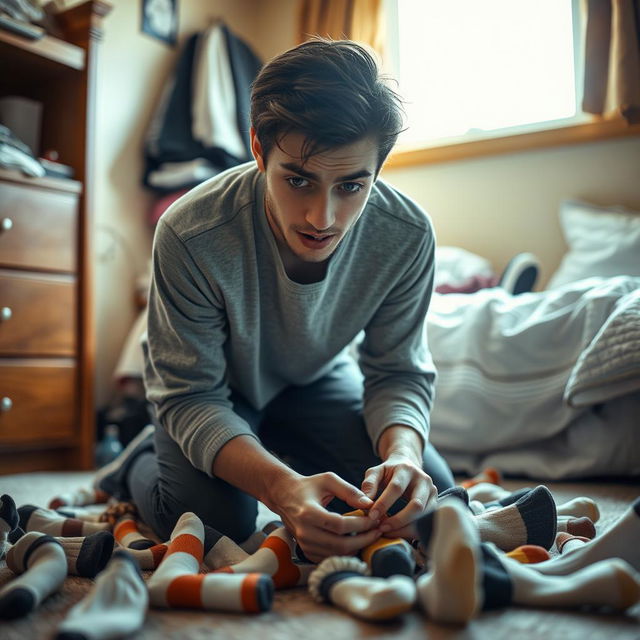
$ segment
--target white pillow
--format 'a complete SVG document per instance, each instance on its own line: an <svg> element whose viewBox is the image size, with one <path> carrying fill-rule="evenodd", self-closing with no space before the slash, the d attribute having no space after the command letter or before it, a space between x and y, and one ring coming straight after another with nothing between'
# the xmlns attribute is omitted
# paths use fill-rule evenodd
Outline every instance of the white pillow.
<svg viewBox="0 0 640 640"><path fill-rule="evenodd" d="M619 207L602 207L579 201L566 201L561 204L560 218L563 231L569 250L548 283L547 288L557 288L565 284L591 277L606 277L622 275L640 276L640 213Z"/></svg>

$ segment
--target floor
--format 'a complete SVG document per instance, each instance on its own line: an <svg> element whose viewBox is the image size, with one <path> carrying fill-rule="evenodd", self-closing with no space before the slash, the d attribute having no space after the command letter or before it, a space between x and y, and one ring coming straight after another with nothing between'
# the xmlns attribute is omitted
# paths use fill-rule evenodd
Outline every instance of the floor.
<svg viewBox="0 0 640 640"><path fill-rule="evenodd" d="M467 627L450 627L429 623L417 608L394 623L374 624L361 622L332 607L314 603L304 588L277 592L273 609L269 612L255 616L150 610L144 628L134 636L143 640L170 638L221 640L251 639L268 640L326 640L378 639L410 640L424 637L436 640L489 638L493 640L510 639L559 638L568 639L636 640L640 638L640 606L622 615L603 612L543 610L514 607L500 611L482 614ZM60 592L47 599L36 612L21 620L0 624L0 637L4 640L36 640L53 638L57 626L70 606L83 597L92 582L87 579L69 576ZM640 493L640 480L633 482L546 483L559 503L579 495L589 496L597 502L601 511L601 519L597 526L599 531L605 530ZM18 505L28 503L46 505L48 499L57 493L89 484L90 473L43 473L6 476L0 476L0 493L10 493ZM4 563L0 561L0 586L13 576ZM510 489L533 485L531 481L508 480L504 485Z"/></svg>

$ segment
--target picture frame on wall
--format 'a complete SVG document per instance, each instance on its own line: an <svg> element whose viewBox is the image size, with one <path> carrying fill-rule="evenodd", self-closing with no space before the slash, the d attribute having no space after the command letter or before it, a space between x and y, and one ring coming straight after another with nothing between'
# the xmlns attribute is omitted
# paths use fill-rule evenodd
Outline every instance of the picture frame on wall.
<svg viewBox="0 0 640 640"><path fill-rule="evenodd" d="M168 44L174 46L176 41L178 22L178 0L142 0L142 30L143 32Z"/></svg>

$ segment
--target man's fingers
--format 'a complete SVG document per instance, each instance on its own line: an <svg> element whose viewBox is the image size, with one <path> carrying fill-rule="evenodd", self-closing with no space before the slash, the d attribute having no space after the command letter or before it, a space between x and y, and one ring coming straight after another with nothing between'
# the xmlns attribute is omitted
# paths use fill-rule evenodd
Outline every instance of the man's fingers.
<svg viewBox="0 0 640 640"><path fill-rule="evenodd" d="M384 516L391 507L405 492L410 482L410 474L401 469L395 469L393 475L387 484L382 493L377 499L369 511L369 517L373 520L377 520Z"/></svg>
<svg viewBox="0 0 640 640"><path fill-rule="evenodd" d="M358 534L352 536L336 535L323 531L314 531L312 537L310 536L309 540L298 539L307 558L315 562L333 555L346 556L353 555L366 546L372 543L380 537L381 533L378 529L374 529L367 532Z"/></svg>
<svg viewBox="0 0 640 640"><path fill-rule="evenodd" d="M365 495L371 499L374 499L377 494L380 481L383 473L382 469L378 467L374 467L367 470L365 474L365 477L362 483L361 488Z"/></svg>
<svg viewBox="0 0 640 640"><path fill-rule="evenodd" d="M339 535L343 535L366 532L375 527L377 523L365 516L345 516L325 511L319 519L313 524L319 528L328 532Z"/></svg>
<svg viewBox="0 0 640 640"><path fill-rule="evenodd" d="M397 513L385 520L380 527L381 531L386 535L393 531L404 528L409 525L427 510L431 503L432 497L435 498L435 489L431 483L419 482L413 491L410 499L406 506Z"/></svg>
<svg viewBox="0 0 640 640"><path fill-rule="evenodd" d="M360 490L356 487L350 484L335 474L330 472L324 474L325 488L330 491L332 495L342 500L352 507L356 509L360 508L365 509L369 509L374 502Z"/></svg>

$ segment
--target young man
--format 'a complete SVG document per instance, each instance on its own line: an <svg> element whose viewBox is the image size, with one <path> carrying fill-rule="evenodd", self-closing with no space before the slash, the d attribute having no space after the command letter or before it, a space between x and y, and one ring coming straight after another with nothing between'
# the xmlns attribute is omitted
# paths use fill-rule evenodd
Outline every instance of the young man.
<svg viewBox="0 0 640 640"><path fill-rule="evenodd" d="M423 329L433 283L434 235L426 214L413 202L376 178L402 127L398 98L380 79L375 62L363 48L349 41L309 41L273 59L259 74L252 91L251 144L255 162L229 170L189 192L163 216L156 231L145 357L145 385L157 416L154 444L143 438L98 480L103 489L132 496L145 520L165 539L183 511L194 511L203 521L240 542L254 532L258 499L281 517L310 560L353 553L383 535L403 535L441 491L453 485L452 473L427 440L435 374ZM343 518L339 513L359 508L369 511L366 517ZM348 348L360 336L358 367Z"/></svg>

